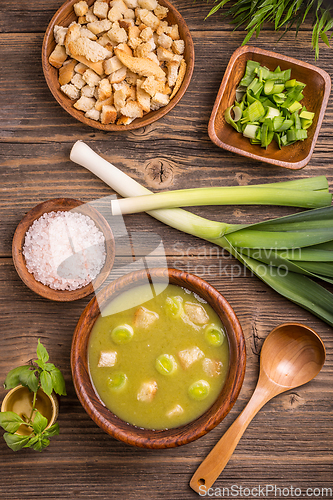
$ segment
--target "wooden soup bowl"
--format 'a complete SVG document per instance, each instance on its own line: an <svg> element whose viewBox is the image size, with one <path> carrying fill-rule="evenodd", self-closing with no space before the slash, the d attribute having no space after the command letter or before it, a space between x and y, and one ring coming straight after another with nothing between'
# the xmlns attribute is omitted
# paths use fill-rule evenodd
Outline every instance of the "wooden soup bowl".
<svg viewBox="0 0 333 500"><path fill-rule="evenodd" d="M237 398L243 382L246 359L245 342L241 326L232 308L225 298L214 288L208 283L196 276L176 269L156 268L149 270L148 275L146 270L133 272L118 279L101 290L89 303L82 314L76 327L73 338L71 352L71 366L75 390L82 405L92 420L111 436L128 444L144 448L168 448L186 444L204 435L222 421L231 409ZM147 278L152 283L160 282L174 284L196 293L210 305L219 316L225 328L229 345L229 368L224 386L215 402L207 411L194 421L180 427L163 430L152 430L136 427L120 419L105 406L99 398L95 391L89 374L87 350L91 331L100 313L100 306L104 306L120 294L136 286L147 284Z"/></svg>
<svg viewBox="0 0 333 500"><path fill-rule="evenodd" d="M83 112L75 109L73 105L75 101L70 99L60 89L60 85L58 79L58 70L49 63L49 57L56 45L53 32L55 24L67 27L73 22L78 20L72 7L79 0L69 0L64 3L54 15L49 24L45 33L42 48L42 66L47 85L54 97L63 109L76 119L88 126L105 131L124 131L137 129L148 125L160 119L176 106L185 93L192 77L194 66L194 46L191 34L184 19L174 6L168 0L159 0L160 5L167 7L169 11L165 20L168 21L169 25L178 24L180 37L185 43L184 59L187 65L185 76L179 89L176 94L167 105L155 111L151 111L140 118L135 119L131 124L124 126L125 125L109 124L105 125L100 122L87 118ZM93 4L95 0L87 0L89 7Z"/></svg>
<svg viewBox="0 0 333 500"><path fill-rule="evenodd" d="M80 299L92 293L101 286L108 276L113 266L115 255L115 246L113 234L109 225L105 219L98 211L88 204L86 204L79 200L68 198L58 198L46 201L38 205L29 211L21 221L15 231L12 243L12 253L14 265L18 274L24 283L34 292L43 297L54 301L67 302ZM53 211L74 211L90 217L94 222L98 229L103 232L105 238L106 254L106 260L102 269L94 281L83 287L73 290L56 290L36 280L33 275L28 271L23 253L23 249L26 233L35 220L41 217L44 213L48 213Z"/></svg>

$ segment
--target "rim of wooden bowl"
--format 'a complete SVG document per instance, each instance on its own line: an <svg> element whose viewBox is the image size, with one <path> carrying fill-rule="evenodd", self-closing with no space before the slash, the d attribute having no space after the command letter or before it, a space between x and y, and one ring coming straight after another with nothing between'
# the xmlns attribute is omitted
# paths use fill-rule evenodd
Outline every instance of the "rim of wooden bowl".
<svg viewBox="0 0 333 500"><path fill-rule="evenodd" d="M232 408L238 396L244 379L246 359L245 341L241 326L234 311L226 299L211 285L202 279L192 274L175 269L165 268L156 268L148 270L136 271L119 278L102 289L88 304L80 317L73 336L71 351L71 365L74 387L79 400L91 419L107 433L113 437L128 444L139 447L155 449L175 447L189 443L203 436L221 422ZM147 277L152 284L160 281L178 285L196 293L208 302L214 309L221 319L226 329L229 346L229 368L227 378L218 398L206 412L194 421L180 427L164 430L150 430L137 427L127 423L116 416L102 403L95 391L90 378L87 357L87 350L91 330L100 312L100 307L106 304L113 298L127 290L142 283L147 283Z"/></svg>
<svg viewBox="0 0 333 500"><path fill-rule="evenodd" d="M172 24L178 24L179 28L180 36L185 42L184 58L187 65L185 76L183 81L177 93L167 105L155 111L151 111L141 118L135 120L129 125L122 125L112 124L106 125L91 119L85 117L83 112L76 110L73 106L74 101L69 99L60 89L60 85L58 79L58 69L54 68L49 62L49 57L55 46L53 31L55 25L67 26L76 19L72 6L79 0L69 0L62 5L55 13L50 22L45 33L42 46L42 65L45 79L50 90L56 100L64 110L68 112L71 116L88 126L108 132L115 131L123 131L134 130L148 125L158 120L164 116L176 106L185 93L188 87L192 77L195 57L193 40L189 29L183 17L173 5L167 0L159 0L159 3L169 9L166 19ZM96 0L87 0L89 6Z"/></svg>
<svg viewBox="0 0 333 500"><path fill-rule="evenodd" d="M39 204L30 210L20 222L15 231L12 243L12 254L14 265L18 274L24 283L34 292L43 297L54 301L67 302L77 300L87 296L92 293L103 284L110 272L113 266L115 255L115 244L113 234L109 225L105 219L98 211L88 204L76 199L68 198L56 198L45 201ZM46 213L54 211L68 211L80 208L77 211L89 216L103 233L105 237L106 253L106 261L101 271L94 281L84 287L73 290L55 290L44 284L36 280L33 275L27 269L23 252L23 248L25 237L27 231L34 221Z"/></svg>

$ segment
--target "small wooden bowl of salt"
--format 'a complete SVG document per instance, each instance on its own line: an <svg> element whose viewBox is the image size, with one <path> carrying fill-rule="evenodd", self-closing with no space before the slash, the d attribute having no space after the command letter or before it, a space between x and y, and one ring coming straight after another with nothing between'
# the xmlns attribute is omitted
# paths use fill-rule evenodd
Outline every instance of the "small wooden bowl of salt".
<svg viewBox="0 0 333 500"><path fill-rule="evenodd" d="M12 247L13 262L18 273L23 282L32 290L39 295L50 300L65 302L77 300L87 296L99 288L108 276L113 266L115 254L115 244L111 228L105 219L95 208L76 199L63 198L49 200L38 205L28 212L18 225L13 238Z"/></svg>

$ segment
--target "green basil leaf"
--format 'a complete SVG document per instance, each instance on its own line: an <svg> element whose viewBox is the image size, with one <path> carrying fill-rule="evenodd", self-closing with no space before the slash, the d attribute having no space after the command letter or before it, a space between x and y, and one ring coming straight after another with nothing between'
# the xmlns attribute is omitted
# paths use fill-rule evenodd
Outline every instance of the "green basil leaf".
<svg viewBox="0 0 333 500"><path fill-rule="evenodd" d="M39 386L38 379L35 374L35 370L31 370L24 371L20 373L20 377L19 378L22 385L29 388L32 392L37 392Z"/></svg>
<svg viewBox="0 0 333 500"><path fill-rule="evenodd" d="M45 369L46 371L50 372L54 369L56 368L54 364L47 362L49 363L45 363L44 367L44 371Z"/></svg>
<svg viewBox="0 0 333 500"><path fill-rule="evenodd" d="M15 368L9 372L5 380L4 384L4 388L7 389L11 389L16 387L21 384L20 378L21 374L25 373L26 372L30 372L30 366L22 366Z"/></svg>
<svg viewBox="0 0 333 500"><path fill-rule="evenodd" d="M10 411L5 411L7 412L0 412L0 426L6 431L10 433L14 433L19 429L20 425L25 423L21 417L15 413Z"/></svg>
<svg viewBox="0 0 333 500"><path fill-rule="evenodd" d="M55 367L50 373L52 380L53 390L59 395L66 395L66 390L64 377L59 369Z"/></svg>
<svg viewBox="0 0 333 500"><path fill-rule="evenodd" d="M36 410L35 413L35 415L33 421L33 428L35 433L38 434L42 432L46 427L48 423L48 419L41 414L41 413Z"/></svg>
<svg viewBox="0 0 333 500"><path fill-rule="evenodd" d="M17 434L15 434L5 433L3 437L5 441L9 448L10 448L14 451L17 451L21 449L26 445L29 440L29 436L21 436Z"/></svg>
<svg viewBox="0 0 333 500"><path fill-rule="evenodd" d="M40 436L36 436L37 439L31 440L31 443L29 443L29 447L30 447L36 451L42 451L43 447L42 446L41 438Z"/></svg>
<svg viewBox="0 0 333 500"><path fill-rule="evenodd" d="M50 427L49 428L44 430L43 435L43 436L47 438L50 437L57 435L59 435L59 425L57 422Z"/></svg>
<svg viewBox="0 0 333 500"><path fill-rule="evenodd" d="M27 448L31 447L37 443L38 443L38 442L40 438L39 434L38 436L34 435L31 437L30 438L28 442L24 447Z"/></svg>
<svg viewBox="0 0 333 500"><path fill-rule="evenodd" d="M37 352L38 359L45 363L48 361L49 357L49 355L45 347L41 344L40 339L38 339Z"/></svg>
<svg viewBox="0 0 333 500"><path fill-rule="evenodd" d="M40 376L40 380L41 386L44 391L47 395L50 395L52 393L53 387L52 378L49 372L43 370Z"/></svg>

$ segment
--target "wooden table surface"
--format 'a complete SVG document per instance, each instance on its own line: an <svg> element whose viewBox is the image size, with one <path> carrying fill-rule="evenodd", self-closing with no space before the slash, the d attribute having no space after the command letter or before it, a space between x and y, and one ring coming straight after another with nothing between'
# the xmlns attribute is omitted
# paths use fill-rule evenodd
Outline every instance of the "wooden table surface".
<svg viewBox="0 0 333 500"><path fill-rule="evenodd" d="M327 324L277 294L214 246L170 228L144 214L125 216L128 231L153 232L162 238L169 265L197 274L215 286L232 305L242 325L247 345L247 364L245 380L238 400L225 420L207 435L189 445L167 450L146 450L128 446L109 437L89 418L76 397L70 371L70 347L75 325L90 297L71 303L53 303L34 294L22 282L15 271L11 255L11 242L16 226L28 210L40 202L56 197L75 197L86 202L113 194L109 187L90 173L69 160L69 152L75 141L81 139L109 161L153 191L190 187L274 182L318 175L326 175L332 189L333 103L330 99L316 147L309 164L302 171L294 171L255 162L219 149L208 138L207 127L214 100L229 59L244 37L244 31L234 31L218 14L204 21L210 5L199 0L175 0L174 4L183 15L192 33L196 57L194 74L187 92L178 105L163 119L145 128L125 133L104 133L85 126L66 114L53 98L45 83L41 63L41 50L43 35L52 16L61 4L61 0L44 0L26 1L2 0L0 7L0 141L1 170L0 281L0 381L4 380L8 371L34 357L38 337L48 349L51 359L65 374L68 396L62 398L59 418L60 434L42 454L26 449L15 454L0 440L0 499L115 499L124 500L193 499L199 496L188 487L190 478L203 459L245 406L255 386L258 374L260 347L268 332L280 323L291 321L301 322L315 329L326 343L327 361L319 376L307 385L278 396L263 408L250 425L226 468L214 486L214 495L229 498L274 498L295 497L302 491L302 496L325 498L332 496L332 449L333 445L332 398L333 368L332 364L333 330ZM268 25L252 45L289 55L318 66L333 75L333 51L322 46L319 59L315 62L311 45L311 26L307 23L296 39L292 31L277 44L278 36ZM207 217L233 222L248 222L290 213L298 209L270 207L201 207L194 211ZM0 400L7 392L0 388Z"/></svg>

